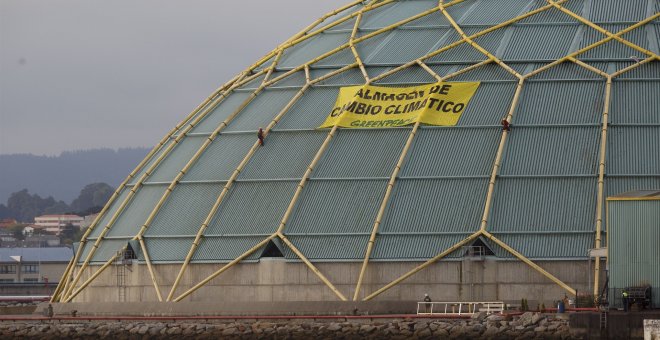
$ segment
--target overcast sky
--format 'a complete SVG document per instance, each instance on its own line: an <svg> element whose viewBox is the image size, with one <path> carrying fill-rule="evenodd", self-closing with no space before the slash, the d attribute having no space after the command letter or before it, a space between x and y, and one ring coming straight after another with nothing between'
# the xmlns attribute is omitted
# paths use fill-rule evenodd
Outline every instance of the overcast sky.
<svg viewBox="0 0 660 340"><path fill-rule="evenodd" d="M349 2L345 0L279 0L275 1L217 0L111 0L0 0L0 154L25 153L56 155L62 151L106 147L110 148L152 146L170 129L193 109L211 92L285 40L324 14Z"/></svg>

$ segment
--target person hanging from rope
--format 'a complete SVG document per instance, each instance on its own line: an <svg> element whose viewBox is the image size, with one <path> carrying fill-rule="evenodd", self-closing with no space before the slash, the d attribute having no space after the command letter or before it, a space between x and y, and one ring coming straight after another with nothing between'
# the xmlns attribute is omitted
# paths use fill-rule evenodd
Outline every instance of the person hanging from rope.
<svg viewBox="0 0 660 340"><path fill-rule="evenodd" d="M510 131L510 124L508 120L504 119L501 122L502 127L503 131Z"/></svg>
<svg viewBox="0 0 660 340"><path fill-rule="evenodd" d="M257 135L260 145L261 146L265 145L264 144L264 133L262 128L259 128Z"/></svg>

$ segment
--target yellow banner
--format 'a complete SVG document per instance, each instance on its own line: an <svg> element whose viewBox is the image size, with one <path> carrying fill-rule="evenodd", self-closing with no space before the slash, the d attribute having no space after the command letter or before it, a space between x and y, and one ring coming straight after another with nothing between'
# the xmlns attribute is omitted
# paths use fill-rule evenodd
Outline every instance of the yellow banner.
<svg viewBox="0 0 660 340"><path fill-rule="evenodd" d="M449 126L456 125L461 115L479 86L481 82L442 82L438 83L411 87L388 87L364 85L345 87L341 87L334 107L330 114L320 128L326 128L333 127L336 123L339 127L356 128L375 128L405 126L419 121L423 124Z"/></svg>

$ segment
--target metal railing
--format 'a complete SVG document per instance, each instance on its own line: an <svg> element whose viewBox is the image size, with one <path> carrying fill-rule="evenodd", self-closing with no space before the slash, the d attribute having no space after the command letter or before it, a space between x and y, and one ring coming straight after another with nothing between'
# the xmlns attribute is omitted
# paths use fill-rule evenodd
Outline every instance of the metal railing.
<svg viewBox="0 0 660 340"><path fill-rule="evenodd" d="M422 301L417 303L417 315L436 315L440 314L455 315L471 314L475 312L486 312L487 314L498 313L504 313L504 302L500 301L480 302L430 302Z"/></svg>

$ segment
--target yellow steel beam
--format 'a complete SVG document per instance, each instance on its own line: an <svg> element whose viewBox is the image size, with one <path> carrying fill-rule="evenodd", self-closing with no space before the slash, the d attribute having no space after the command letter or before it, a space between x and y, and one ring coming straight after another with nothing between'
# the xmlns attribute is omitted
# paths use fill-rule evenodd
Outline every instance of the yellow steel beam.
<svg viewBox="0 0 660 340"><path fill-rule="evenodd" d="M172 301L178 302L203 286L225 271L249 256L257 250L264 246L271 240L277 236L274 234L263 240L248 250L241 255L218 270L200 282L186 291Z"/></svg>
<svg viewBox="0 0 660 340"><path fill-rule="evenodd" d="M124 248L119 252L117 253L111 258L97 271L90 276L79 288L72 292L69 296L65 298L62 302L66 303L69 302L79 294L83 290L106 269L110 266L113 262L126 248Z"/></svg>
<svg viewBox="0 0 660 340"><path fill-rule="evenodd" d="M343 301L347 301L347 299L325 276L321 271L316 268L298 248L294 246L292 242L283 234L278 232L277 235L312 271L324 284L329 288Z"/></svg>
<svg viewBox="0 0 660 340"><path fill-rule="evenodd" d="M143 253L145 257L145 261L147 265L155 290L158 299L161 303L163 301L161 292L158 284L156 278L149 255L148 250L144 241L144 239L141 235L138 239L140 245L142 249Z"/></svg>
<svg viewBox="0 0 660 340"><path fill-rule="evenodd" d="M468 243L480 236L482 232L481 231L477 231L461 241L420 265L414 268L405 274L398 278L364 298L363 301L368 301L397 285L401 282L420 271L436 262L450 254L460 248L467 243Z"/></svg>
<svg viewBox="0 0 660 340"><path fill-rule="evenodd" d="M441 12L446 18L457 32L461 36L462 40L466 42L483 54L489 59L497 64L508 72L514 75L516 78L521 79L522 77L521 75L503 62L498 58L482 47L478 44L471 38L465 34L465 33L461 28L455 21L452 16L448 13L444 5L440 2L438 6Z"/></svg>
<svg viewBox="0 0 660 340"><path fill-rule="evenodd" d="M201 241L204 232L217 212L220 205L228 193L230 188L258 147L260 143L256 142L248 153L234 171L220 193L205 220L199 228L195 238L181 268L167 297L167 301L171 301L183 275ZM278 122L282 115L288 111L293 104L301 96L303 91L300 91L289 103L275 118L264 132L266 136L274 125ZM305 85L304 89L316 83L324 80L357 66L357 64L351 64L340 69L329 73L310 82ZM305 68L306 79L309 79L309 68L307 65ZM202 286L204 284L196 286L190 293Z"/></svg>
<svg viewBox="0 0 660 340"><path fill-rule="evenodd" d="M576 295L576 290L566 284L539 266L517 251L488 232L486 231L482 231L483 236L493 241L513 255L540 273L547 278L548 278L564 289L572 295Z"/></svg>
<svg viewBox="0 0 660 340"><path fill-rule="evenodd" d="M658 57L658 55L650 51L630 42L627 40L620 37L620 35L616 35L590 21L579 15L578 15L562 6L556 2L552 0L547 0L548 3L552 5L559 10L575 19L584 24L600 32L607 36L612 38L625 45L640 52L650 56Z"/></svg>
<svg viewBox="0 0 660 340"><path fill-rule="evenodd" d="M602 206L604 202L604 185L605 167L606 155L607 137L609 116L609 112L611 101L611 97L612 77L608 76L607 78L604 105L602 119L600 154L599 169L598 185L596 223L596 227L595 248L601 248L602 217ZM600 264L600 259L598 256L595 260L595 271L593 292L594 296L598 296L599 290Z"/></svg>
<svg viewBox="0 0 660 340"><path fill-rule="evenodd" d="M496 155L489 181L484 209L481 222L480 231L486 231L488 220L492 204L496 179L502 162L503 154L509 131L503 128L501 138ZM524 83L525 78L521 78L518 82L516 89L509 111L504 119L510 123L517 107Z"/></svg>
<svg viewBox="0 0 660 340"><path fill-rule="evenodd" d="M168 145L163 152L144 173L130 190L127 196L117 209L101 232L82 265L80 270L73 281L69 292L73 289L78 282L82 272L88 265L90 260L93 256L104 238L121 214L131 201L144 182L155 170L174 148L186 135L193 128L225 97L235 87L230 87L227 91L217 98L198 115L186 126L174 140L174 142ZM264 87L260 87L246 99L238 109L221 123L218 129L224 128L243 108L249 104ZM162 205L165 199L161 199L158 204ZM145 232L141 229L140 233Z"/></svg>
<svg viewBox="0 0 660 340"><path fill-rule="evenodd" d="M660 12L655 14L614 34L603 39L593 43L565 56L550 63L525 75L525 78L529 78L537 74L557 65L569 60L592 49L602 45L612 40L616 37L619 37L635 29L645 25L650 22L660 17ZM658 58L656 55L654 58ZM559 1L556 3L559 4Z"/></svg>

